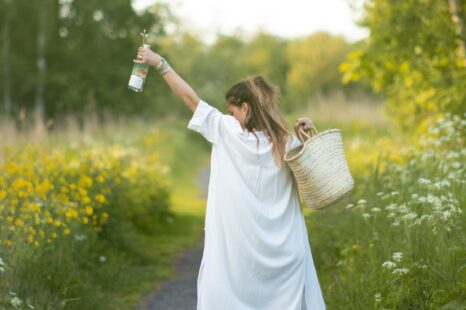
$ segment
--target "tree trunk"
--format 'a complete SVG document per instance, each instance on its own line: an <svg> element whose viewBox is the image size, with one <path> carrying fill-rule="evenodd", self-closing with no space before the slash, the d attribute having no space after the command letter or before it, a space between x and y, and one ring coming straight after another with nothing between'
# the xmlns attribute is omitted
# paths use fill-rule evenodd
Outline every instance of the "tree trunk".
<svg viewBox="0 0 466 310"><path fill-rule="evenodd" d="M458 42L461 55L463 60L463 64L466 68L466 35L465 22L464 9L464 5L462 0L449 0L449 6L452 20L455 26L457 37L458 35Z"/></svg>
<svg viewBox="0 0 466 310"><path fill-rule="evenodd" d="M7 115L11 114L12 102L11 93L10 58L10 4L11 0L4 0L4 6L5 10L3 24L2 38L3 46L2 53L3 51L3 101L4 109Z"/></svg>
<svg viewBox="0 0 466 310"><path fill-rule="evenodd" d="M41 0L39 7L38 31L37 40L37 73L38 75L36 89L35 108L35 112L36 120L37 124L43 125L45 121L45 89L46 67L46 57L45 52L46 46L47 24L47 18L48 0Z"/></svg>

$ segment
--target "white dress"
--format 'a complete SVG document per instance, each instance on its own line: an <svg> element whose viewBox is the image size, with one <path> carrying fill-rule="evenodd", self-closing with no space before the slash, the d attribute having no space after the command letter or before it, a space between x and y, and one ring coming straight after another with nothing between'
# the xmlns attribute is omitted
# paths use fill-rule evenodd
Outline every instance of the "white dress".
<svg viewBox="0 0 466 310"><path fill-rule="evenodd" d="M280 170L272 158L272 145L262 131L256 132L260 142L257 150L257 140L253 133L242 129L239 122L233 116L224 114L201 99L187 127L198 132L212 144L211 167L206 209L204 250L197 280L197 310L317 310L326 309L314 265L304 219L296 187L289 169L285 164ZM287 146L288 148L300 143L295 136Z"/></svg>

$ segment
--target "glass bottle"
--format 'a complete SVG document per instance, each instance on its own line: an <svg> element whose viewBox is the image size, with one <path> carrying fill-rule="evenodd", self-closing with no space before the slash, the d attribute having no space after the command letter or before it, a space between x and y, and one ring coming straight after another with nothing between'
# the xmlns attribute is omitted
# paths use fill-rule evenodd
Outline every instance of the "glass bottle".
<svg viewBox="0 0 466 310"><path fill-rule="evenodd" d="M147 74L148 74L149 66L150 65L146 64L134 63L131 75L129 80L128 87L130 89L136 92L142 92ZM143 38L143 47L146 48L150 48L150 45L146 44L145 43L145 39L147 38L148 34L147 35L145 28L144 31L141 35Z"/></svg>

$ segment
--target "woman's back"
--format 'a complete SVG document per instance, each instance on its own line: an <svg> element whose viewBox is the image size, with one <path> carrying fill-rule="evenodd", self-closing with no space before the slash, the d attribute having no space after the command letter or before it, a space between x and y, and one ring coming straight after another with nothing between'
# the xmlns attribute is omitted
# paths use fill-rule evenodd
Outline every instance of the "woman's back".
<svg viewBox="0 0 466 310"><path fill-rule="evenodd" d="M262 130L254 133L243 130L238 121L232 116L223 114L205 102L201 100L187 127L200 133L213 144L205 226L205 248L198 278L198 309L208 310L213 309L301 309L304 285L308 283L306 294L308 301L308 309L325 309L311 256L304 219L301 211L298 194L290 171L286 165L278 166L274 160L272 149L273 145ZM287 149L300 142L295 138L287 145Z"/></svg>

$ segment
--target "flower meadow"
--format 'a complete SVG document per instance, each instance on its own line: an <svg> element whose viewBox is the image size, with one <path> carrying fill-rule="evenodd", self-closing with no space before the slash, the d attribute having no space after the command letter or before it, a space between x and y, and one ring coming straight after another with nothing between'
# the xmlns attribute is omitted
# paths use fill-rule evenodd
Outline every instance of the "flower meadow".
<svg viewBox="0 0 466 310"><path fill-rule="evenodd" d="M105 244L115 242L123 234L134 230L148 235L157 231L157 223L170 219L169 202L170 189L166 180L168 167L162 164L157 152L144 151L136 147L112 144L83 143L66 146L47 147L23 145L2 147L0 161L0 308L28 309L63 308L72 304L93 280L92 272L107 262L107 256L99 251Z"/></svg>
<svg viewBox="0 0 466 310"><path fill-rule="evenodd" d="M391 158L387 156L380 158L373 172L357 187L351 201L340 208L335 207L327 212L314 213L307 218L312 249L320 268L318 272L327 306L331 309L466 309L466 164L466 114L462 116L447 114L436 117L420 134L416 143L407 147Z"/></svg>

